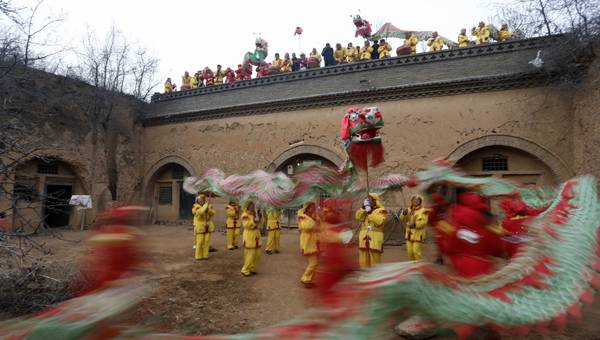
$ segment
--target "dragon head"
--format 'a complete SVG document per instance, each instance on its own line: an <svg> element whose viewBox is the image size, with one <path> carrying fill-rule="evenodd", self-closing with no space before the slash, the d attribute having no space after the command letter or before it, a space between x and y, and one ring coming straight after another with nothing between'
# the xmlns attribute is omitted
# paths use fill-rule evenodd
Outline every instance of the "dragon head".
<svg viewBox="0 0 600 340"><path fill-rule="evenodd" d="M351 107L347 111L343 119L340 133L340 137L344 140L350 139L352 143L366 144L369 143L381 143L381 138L379 134L379 131L384 125L382 114L377 107L368 107L361 109L355 107Z"/></svg>

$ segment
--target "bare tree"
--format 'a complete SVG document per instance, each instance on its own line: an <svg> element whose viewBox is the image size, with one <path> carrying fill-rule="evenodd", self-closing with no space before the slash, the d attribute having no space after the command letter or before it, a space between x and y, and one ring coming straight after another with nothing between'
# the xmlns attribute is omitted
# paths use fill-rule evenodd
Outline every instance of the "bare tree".
<svg viewBox="0 0 600 340"><path fill-rule="evenodd" d="M111 91L131 94L140 100L148 100L150 93L159 83L157 79L159 60L153 56L143 47L132 44L127 40L122 32L113 26L101 41L94 31L89 30L83 40L81 51L78 53L80 62L79 68L82 79L96 86Z"/></svg>
<svg viewBox="0 0 600 340"><path fill-rule="evenodd" d="M527 36L551 35L553 34L570 33L580 41L585 43L593 41L597 41L600 36L600 3L596 0L514 0L508 3L504 2L498 5L499 10L495 18L503 23L507 23L514 29L520 30Z"/></svg>

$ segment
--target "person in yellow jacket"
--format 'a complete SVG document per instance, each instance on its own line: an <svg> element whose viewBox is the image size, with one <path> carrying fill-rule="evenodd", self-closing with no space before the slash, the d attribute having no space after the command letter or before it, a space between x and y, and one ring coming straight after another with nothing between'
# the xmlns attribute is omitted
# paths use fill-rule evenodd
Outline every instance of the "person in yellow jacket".
<svg viewBox="0 0 600 340"><path fill-rule="evenodd" d="M251 201L247 201L242 208L241 222L244 229L242 239L243 239L244 253L244 263L240 273L247 277L256 274L258 262L260 258L261 247L262 247L260 231L257 225L257 218L254 203Z"/></svg>
<svg viewBox="0 0 600 340"><path fill-rule="evenodd" d="M283 65L283 61L284 60L280 59L280 54L275 52L274 59L271 64L272 66L277 68L280 69Z"/></svg>
<svg viewBox="0 0 600 340"><path fill-rule="evenodd" d="M183 76L182 77L182 83L180 87L181 90L188 90L192 88L192 77L190 76L188 71L185 71Z"/></svg>
<svg viewBox="0 0 600 340"><path fill-rule="evenodd" d="M347 47L344 51L345 62L347 63L351 63L357 60L358 57L356 49L353 45L352 43L348 43Z"/></svg>
<svg viewBox="0 0 600 340"><path fill-rule="evenodd" d="M503 42L508 40L512 37L513 33L508 30L508 24L504 23L505 24L502 24L501 28L498 32L498 42Z"/></svg>
<svg viewBox="0 0 600 340"><path fill-rule="evenodd" d="M226 227L227 247L229 250L238 249L238 241L240 234L240 214L239 207L235 201L231 200L226 208L226 217L227 215L226 223Z"/></svg>
<svg viewBox="0 0 600 340"><path fill-rule="evenodd" d="M385 41L385 39L381 39L379 43L379 47L378 49L379 55L379 59L382 59L390 57L391 55L392 48L390 44Z"/></svg>
<svg viewBox="0 0 600 340"><path fill-rule="evenodd" d="M164 85L164 93L170 93L174 91L175 90L175 86L176 85L172 84L171 78L167 78L167 79Z"/></svg>
<svg viewBox="0 0 600 340"><path fill-rule="evenodd" d="M370 45L370 41L366 40L364 45L360 50L360 60L362 61L367 60L371 60L371 55L373 51L373 49Z"/></svg>
<svg viewBox="0 0 600 340"><path fill-rule="evenodd" d="M478 26L477 28L473 28L472 33L472 35L476 36L476 44L485 44L489 42L490 34L490 30L488 26L482 21L481 21Z"/></svg>
<svg viewBox="0 0 600 340"><path fill-rule="evenodd" d="M292 64L293 64L291 59L289 53L285 53L283 62L282 63L281 68L281 72L291 72L292 70Z"/></svg>
<svg viewBox="0 0 600 340"><path fill-rule="evenodd" d="M345 62L345 51L340 43L337 43L334 52L334 59L336 64L341 64Z"/></svg>
<svg viewBox="0 0 600 340"><path fill-rule="evenodd" d="M407 32L405 37L406 37L404 41L404 46L410 46L411 48L411 54L416 54L417 44L418 46L419 41L418 37L412 32Z"/></svg>
<svg viewBox="0 0 600 340"><path fill-rule="evenodd" d="M466 34L466 29L464 28L462 29L461 29L460 33L458 36L458 47L460 48L469 46L470 42L470 41Z"/></svg>
<svg viewBox="0 0 600 340"><path fill-rule="evenodd" d="M400 215L400 219L405 225L405 238L408 257L411 261L417 261L422 259L422 246L426 238L426 227L428 223L428 211L423 204L423 200L421 196L416 195L411 198L410 208L404 210Z"/></svg>
<svg viewBox="0 0 600 340"><path fill-rule="evenodd" d="M208 259L210 244L211 233L214 232L215 227L212 219L215 215L215 211L212 205L208 201L205 195L201 194L196 198L196 202L191 209L194 216L193 224L194 222L195 250L195 259L197 260Z"/></svg>
<svg viewBox="0 0 600 340"><path fill-rule="evenodd" d="M312 202L307 202L298 212L298 225L300 233L300 246L302 254L307 260L307 266L301 278L301 282L307 287L313 286L313 279L318 263L318 240L319 236L316 218L316 205Z"/></svg>
<svg viewBox="0 0 600 340"><path fill-rule="evenodd" d="M222 69L222 67L221 65L217 65L217 68L214 74L214 84L216 85L223 84L224 79L225 77L225 73Z"/></svg>
<svg viewBox="0 0 600 340"><path fill-rule="evenodd" d="M427 46L429 46L429 52L439 51L443 49L444 43L443 39L439 36L437 31L433 31L431 39L430 37L427 42Z"/></svg>
<svg viewBox="0 0 600 340"><path fill-rule="evenodd" d="M267 229L268 235L266 247L266 254L270 255L274 252L279 254L280 238L280 222L281 210L274 208L268 208L267 211Z"/></svg>
<svg viewBox="0 0 600 340"><path fill-rule="evenodd" d="M358 238L359 244L359 262L360 268L366 268L377 265L381 262L381 255L383 251L384 233L384 225L388 218L388 213L377 194L370 193L364 201L362 206L356 213L356 219L361 222L361 227Z"/></svg>

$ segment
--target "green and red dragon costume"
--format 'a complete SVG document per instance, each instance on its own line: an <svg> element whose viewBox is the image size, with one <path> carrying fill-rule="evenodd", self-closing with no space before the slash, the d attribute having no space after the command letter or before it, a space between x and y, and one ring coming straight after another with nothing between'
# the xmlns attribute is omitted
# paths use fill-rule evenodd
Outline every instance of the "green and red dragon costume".
<svg viewBox="0 0 600 340"><path fill-rule="evenodd" d="M374 189L383 191L409 185L417 185L425 189L442 185L448 188L467 188L487 198L517 197L530 207L544 207L543 212L531 219L528 226L529 239L505 265L492 272L472 278L456 276L439 266L425 262L405 262L381 265L367 270L352 272L334 285L322 303L299 318L248 334L196 337L179 337L174 335L158 334L126 323L123 314L142 299L145 288L139 284L143 276L109 280L88 294L65 302L37 316L6 321L0 324L0 337L14 339L83 339L112 337L146 339L251 339L274 338L300 339L311 338L370 338L379 335L382 329L399 315L413 315L440 328L453 330L458 337L465 338L479 327L491 328L503 334L523 335L533 330L562 329L568 320L581 318L583 306L592 303L595 293L600 287L600 228L600 205L598 200L596 180L590 176L580 176L564 182L551 197L535 189L524 188L502 179L468 177L447 164L437 163L409 179L403 176L391 176L374 182ZM233 181L226 178L207 178L191 180L186 184L199 190L209 189L234 198L258 198L243 191L253 179L239 176ZM334 179L335 175L327 173L319 178L310 175L309 180L321 180L310 185L278 178L285 193L297 191L305 199L314 198L313 191L347 188L346 177ZM127 228L109 228L103 232L127 234ZM279 204L285 207L291 199L293 193ZM129 238L121 235L121 241Z"/></svg>

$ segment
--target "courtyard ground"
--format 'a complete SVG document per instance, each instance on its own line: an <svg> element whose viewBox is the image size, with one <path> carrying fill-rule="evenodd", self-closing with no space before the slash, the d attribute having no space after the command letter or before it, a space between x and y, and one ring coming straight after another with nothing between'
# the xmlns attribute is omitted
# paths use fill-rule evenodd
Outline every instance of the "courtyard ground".
<svg viewBox="0 0 600 340"><path fill-rule="evenodd" d="M145 242L149 255L149 260L157 274L148 279L153 291L134 312L134 318L141 322L151 323L160 327L160 331L191 335L200 335L220 333L228 334L245 332L277 323L297 316L312 303L311 291L304 288L298 282L306 264L299 251L297 230L283 230L281 241L282 253L269 256L262 253L258 269L258 275L247 278L240 274L242 262L242 249L230 251L226 250L224 234L218 232L213 234L212 244L218 251L210 253L209 261L194 261L193 256L191 228L187 226L175 226L155 225L143 227L148 237ZM583 322L572 324L563 334L537 335L527 337L533 339L600 339L600 299L596 299L595 305L585 309ZM46 235L38 238L53 251L45 260L49 263L75 264L85 251L85 243L65 242ZM405 261L406 257L404 246L386 247L383 257L384 262ZM62 238L72 240L84 240L89 232L63 231ZM433 244L426 244L425 256L431 259L434 251Z"/></svg>

